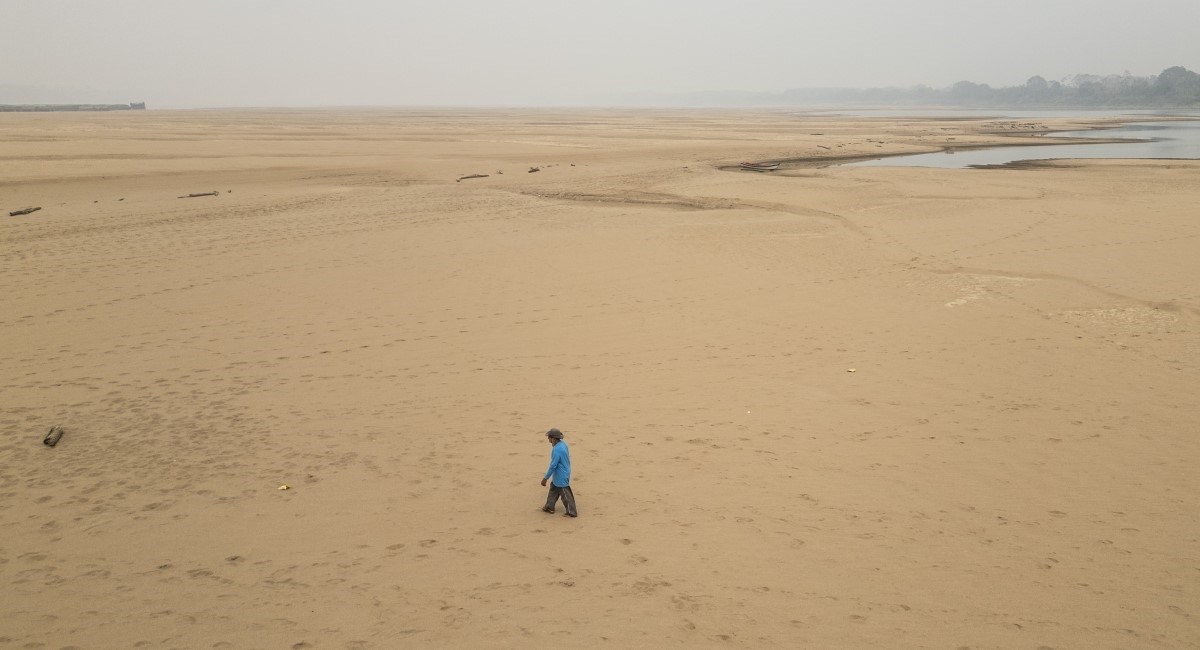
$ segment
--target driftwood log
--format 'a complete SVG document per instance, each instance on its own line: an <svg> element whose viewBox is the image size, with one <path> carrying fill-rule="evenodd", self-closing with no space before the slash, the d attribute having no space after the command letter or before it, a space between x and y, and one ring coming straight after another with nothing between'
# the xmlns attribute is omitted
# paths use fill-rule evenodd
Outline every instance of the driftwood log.
<svg viewBox="0 0 1200 650"><path fill-rule="evenodd" d="M219 192L215 191L210 191L212 192L193 193L178 197L179 198L190 198L210 196L219 196Z"/></svg>
<svg viewBox="0 0 1200 650"><path fill-rule="evenodd" d="M764 172L769 172L776 171L780 168L778 163L746 162L740 163L740 168L747 171Z"/></svg>
<svg viewBox="0 0 1200 650"><path fill-rule="evenodd" d="M37 211L43 209L39 206L37 207L29 207L9 212L9 216L18 216L30 214Z"/></svg>
<svg viewBox="0 0 1200 650"><path fill-rule="evenodd" d="M457 182L468 179L485 178L490 175L484 174L471 174L469 175L461 176L455 181Z"/></svg>
<svg viewBox="0 0 1200 650"><path fill-rule="evenodd" d="M49 432L46 435L43 440L43 444L53 448L61 439L65 432L62 426L55 426L50 428Z"/></svg>

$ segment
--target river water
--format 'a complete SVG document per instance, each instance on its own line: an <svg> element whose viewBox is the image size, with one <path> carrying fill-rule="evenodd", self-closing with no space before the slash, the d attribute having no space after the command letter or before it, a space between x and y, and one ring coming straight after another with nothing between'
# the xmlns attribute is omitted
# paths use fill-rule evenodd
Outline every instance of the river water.
<svg viewBox="0 0 1200 650"><path fill-rule="evenodd" d="M1134 139L1138 142L1084 144L1080 143L1027 146L1001 146L985 149L974 149L888 157L848 164L847 166L906 166L952 168L963 168L1006 164L1019 161L1061 159L1200 159L1200 121L1152 121L1131 123L1117 128L1062 132L1043 136L1049 142L1056 138ZM1130 115L1131 119L1154 119L1149 115ZM1027 117L1046 117L1042 114Z"/></svg>

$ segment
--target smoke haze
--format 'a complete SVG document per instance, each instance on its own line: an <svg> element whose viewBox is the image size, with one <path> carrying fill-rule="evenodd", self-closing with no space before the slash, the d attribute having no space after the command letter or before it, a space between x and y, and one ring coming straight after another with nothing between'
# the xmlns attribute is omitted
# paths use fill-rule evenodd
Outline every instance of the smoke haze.
<svg viewBox="0 0 1200 650"><path fill-rule="evenodd" d="M367 0L232 1L128 0L105 2L50 0L2 0L0 18L7 28L0 44L0 102L147 101L154 107L376 105L570 105L618 103L630 95L724 90L766 92L808 87L947 86L963 79L998 86L1021 84L1033 74L1055 79L1078 73L1151 75L1173 65L1200 69L1194 33L1200 21L1200 1L1160 0L1151 3L1108 0L1012 0L1003 3L951 0L809 2L792 0L652 0L581 3L520 0L455 3Z"/></svg>

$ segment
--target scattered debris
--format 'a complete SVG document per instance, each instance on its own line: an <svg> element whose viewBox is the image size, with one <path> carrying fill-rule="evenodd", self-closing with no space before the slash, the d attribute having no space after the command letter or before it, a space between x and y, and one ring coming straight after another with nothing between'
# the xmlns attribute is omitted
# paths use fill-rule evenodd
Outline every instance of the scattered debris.
<svg viewBox="0 0 1200 650"><path fill-rule="evenodd" d="M29 207L9 212L9 216L17 216L26 215L43 209L39 206L37 207Z"/></svg>
<svg viewBox="0 0 1200 650"><path fill-rule="evenodd" d="M208 192L198 193L193 193L178 197L179 198L190 198L210 196L219 196L219 192L215 191Z"/></svg>
<svg viewBox="0 0 1200 650"><path fill-rule="evenodd" d="M46 435L43 440L43 444L53 448L61 439L65 432L62 426L53 426Z"/></svg>
<svg viewBox="0 0 1200 650"><path fill-rule="evenodd" d="M471 174L469 175L462 176L457 179L456 178L456 182L460 182L462 180L480 178L485 178L490 175L484 174Z"/></svg>
<svg viewBox="0 0 1200 650"><path fill-rule="evenodd" d="M540 167L532 166L528 171L528 173L532 173L540 171Z"/></svg>

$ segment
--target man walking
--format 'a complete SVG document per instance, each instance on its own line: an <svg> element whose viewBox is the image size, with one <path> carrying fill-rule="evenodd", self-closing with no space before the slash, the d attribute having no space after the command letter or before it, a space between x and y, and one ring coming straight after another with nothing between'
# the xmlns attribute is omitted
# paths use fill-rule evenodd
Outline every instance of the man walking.
<svg viewBox="0 0 1200 650"><path fill-rule="evenodd" d="M551 458L549 468L541 482L541 486L546 486L548 480L551 481L546 503L542 510L548 513L554 513L557 502L561 497L566 510L566 516L573 517L578 517L574 496L570 484L571 467L568 446L563 440L563 433L556 428L552 428L545 434L552 447Z"/></svg>

